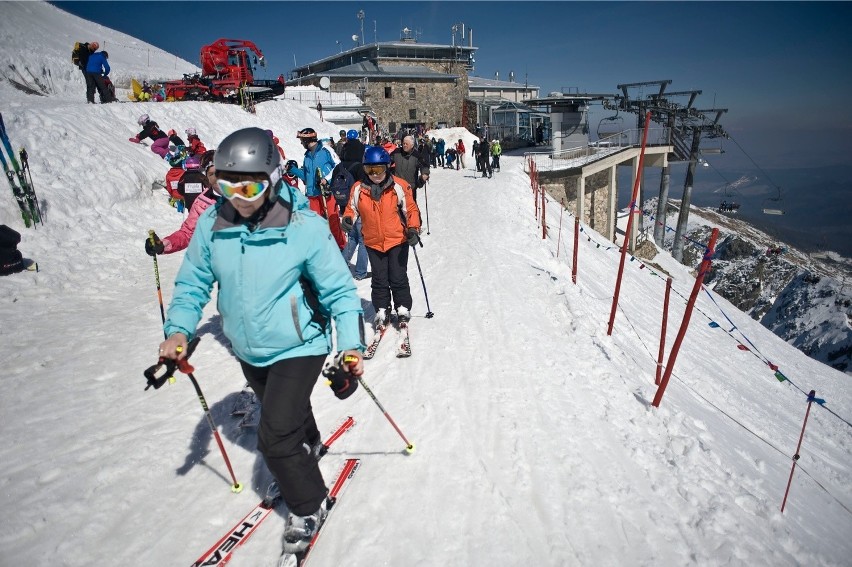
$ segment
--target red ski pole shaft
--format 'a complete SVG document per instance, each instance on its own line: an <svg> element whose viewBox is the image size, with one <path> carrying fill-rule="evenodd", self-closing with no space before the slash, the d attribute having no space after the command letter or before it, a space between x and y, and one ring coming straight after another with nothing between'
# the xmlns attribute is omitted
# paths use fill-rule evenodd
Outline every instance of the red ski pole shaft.
<svg viewBox="0 0 852 567"><path fill-rule="evenodd" d="M414 452L414 444L408 441L405 436L397 425L361 377L358 377L358 380L364 389L372 399L402 439L406 444L406 451L409 455Z"/></svg>

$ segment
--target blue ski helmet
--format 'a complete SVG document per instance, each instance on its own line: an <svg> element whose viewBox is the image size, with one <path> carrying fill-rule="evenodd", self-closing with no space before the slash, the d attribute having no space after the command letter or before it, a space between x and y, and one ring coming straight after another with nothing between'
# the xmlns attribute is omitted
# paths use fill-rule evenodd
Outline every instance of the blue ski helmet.
<svg viewBox="0 0 852 567"><path fill-rule="evenodd" d="M349 129L346 133L346 138L350 140L358 139L359 135L357 131L353 129Z"/></svg>
<svg viewBox="0 0 852 567"><path fill-rule="evenodd" d="M379 164L389 165L391 161L389 154L382 146L368 146L365 150L362 162L364 165Z"/></svg>

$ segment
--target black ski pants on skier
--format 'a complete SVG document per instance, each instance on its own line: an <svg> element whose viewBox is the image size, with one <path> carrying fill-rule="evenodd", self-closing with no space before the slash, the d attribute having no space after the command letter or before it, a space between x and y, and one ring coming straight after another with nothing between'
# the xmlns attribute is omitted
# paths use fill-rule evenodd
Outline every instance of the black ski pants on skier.
<svg viewBox="0 0 852 567"><path fill-rule="evenodd" d="M390 310L392 298L394 308L404 307L410 310L412 306L412 298L407 273L407 265L409 253L409 245L405 242L384 252L367 247L368 256L372 270L371 291L371 299L373 306L376 310L383 308Z"/></svg>
<svg viewBox="0 0 852 567"><path fill-rule="evenodd" d="M282 497L290 512L304 517L317 511L327 494L327 489L311 447L321 439L312 411L310 396L327 356L323 355L298 357L279 361L267 367L256 367L240 360L244 375L261 403L261 417L258 429L258 449L264 457L267 466L278 482Z"/></svg>
<svg viewBox="0 0 852 567"><path fill-rule="evenodd" d="M101 103L106 103L111 102L113 97L110 94L102 75L98 73L86 73L87 91L87 101L94 104L94 94L96 89L98 91Z"/></svg>

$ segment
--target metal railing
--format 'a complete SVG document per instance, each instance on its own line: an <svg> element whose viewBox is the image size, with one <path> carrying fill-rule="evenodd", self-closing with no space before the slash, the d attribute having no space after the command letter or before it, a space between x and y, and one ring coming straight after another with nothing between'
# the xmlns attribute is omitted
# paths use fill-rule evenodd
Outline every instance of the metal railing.
<svg viewBox="0 0 852 567"><path fill-rule="evenodd" d="M581 166L618 152L625 148L641 145L642 129L632 129L623 131L590 143L586 145L567 149L557 152L528 152L524 154L526 168L531 158L539 171L553 171ZM651 128L648 132L648 145L667 145L668 132L666 128Z"/></svg>

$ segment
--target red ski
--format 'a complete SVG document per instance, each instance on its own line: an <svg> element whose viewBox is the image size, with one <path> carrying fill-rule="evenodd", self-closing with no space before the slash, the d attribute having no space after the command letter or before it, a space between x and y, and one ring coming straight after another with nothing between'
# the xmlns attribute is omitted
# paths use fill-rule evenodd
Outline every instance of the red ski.
<svg viewBox="0 0 852 567"><path fill-rule="evenodd" d="M278 503L280 496L272 499L265 498L258 504L241 520L235 525L205 553L193 563L191 567L214 566L224 566L230 561L235 550L245 543L251 536L257 528L269 515ZM320 458L326 454L332 444L336 441L356 423L350 415L329 437L323 444L319 454Z"/></svg>

